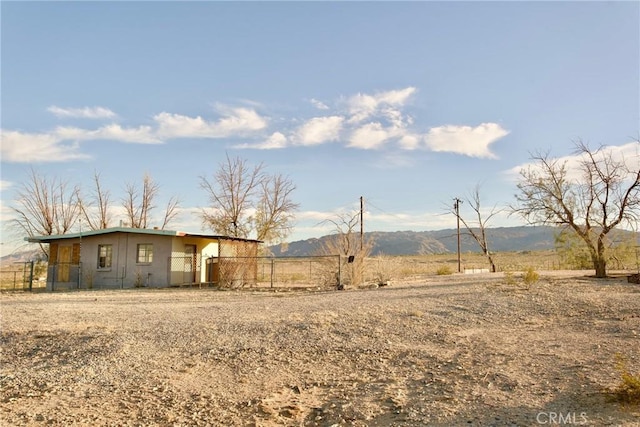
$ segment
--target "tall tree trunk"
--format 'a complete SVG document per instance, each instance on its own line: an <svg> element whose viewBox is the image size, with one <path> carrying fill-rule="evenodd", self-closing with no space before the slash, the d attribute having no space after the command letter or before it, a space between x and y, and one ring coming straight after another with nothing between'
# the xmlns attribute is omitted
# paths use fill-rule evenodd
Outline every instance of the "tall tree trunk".
<svg viewBox="0 0 640 427"><path fill-rule="evenodd" d="M595 256L593 260L596 273L596 277L601 278L606 277L606 258L605 254L606 248L603 240L603 236L600 235L597 241L597 245L596 252Z"/></svg>
<svg viewBox="0 0 640 427"><path fill-rule="evenodd" d="M492 274L493 273L495 273L497 269L493 259L491 255L492 254L486 253L487 257L490 264Z"/></svg>
<svg viewBox="0 0 640 427"><path fill-rule="evenodd" d="M606 270L606 261L603 257L599 257L593 260L593 261L597 278L603 278L607 277Z"/></svg>

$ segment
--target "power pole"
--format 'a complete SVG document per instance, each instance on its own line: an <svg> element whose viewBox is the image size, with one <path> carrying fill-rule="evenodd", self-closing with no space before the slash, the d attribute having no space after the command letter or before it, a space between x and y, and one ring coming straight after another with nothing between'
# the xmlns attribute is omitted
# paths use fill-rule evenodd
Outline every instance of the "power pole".
<svg viewBox="0 0 640 427"><path fill-rule="evenodd" d="M459 274L461 271L461 252L460 229L460 221L459 206L463 201L458 198L454 198L454 208L457 221L457 254L458 270Z"/></svg>
<svg viewBox="0 0 640 427"><path fill-rule="evenodd" d="M362 253L364 246L364 225L363 221L364 207L364 200L362 196L360 198L360 250Z"/></svg>

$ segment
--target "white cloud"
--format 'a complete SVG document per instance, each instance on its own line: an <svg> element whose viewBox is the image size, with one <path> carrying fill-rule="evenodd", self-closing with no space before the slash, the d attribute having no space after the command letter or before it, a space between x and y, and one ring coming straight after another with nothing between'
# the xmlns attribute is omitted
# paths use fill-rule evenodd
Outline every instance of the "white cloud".
<svg viewBox="0 0 640 427"><path fill-rule="evenodd" d="M405 152L404 153L398 152L388 152L373 165L380 169L392 169L409 168L415 165L415 160L413 156Z"/></svg>
<svg viewBox="0 0 640 427"><path fill-rule="evenodd" d="M266 141L259 143L252 144L250 143L246 143L235 145L234 148L245 149L260 149L264 150L273 149L279 149L287 147L287 137L283 134L279 132L274 132Z"/></svg>
<svg viewBox="0 0 640 427"><path fill-rule="evenodd" d="M420 139L417 135L407 133L407 134L402 135L399 140L399 143L400 147L406 150L413 150L419 148L420 143Z"/></svg>
<svg viewBox="0 0 640 427"><path fill-rule="evenodd" d="M90 130L74 127L59 127L55 129L54 134L62 140L87 141L88 140L113 140L123 142L147 144L155 144L163 142L155 136L153 130L148 126L141 126L137 128L124 128L117 124L111 124L99 128L95 130Z"/></svg>
<svg viewBox="0 0 640 427"><path fill-rule="evenodd" d="M360 93L349 98L347 102L351 116L348 122L355 123L360 122L378 113L381 108L386 116L394 116L400 113L397 109L404 106L412 95L416 92L416 87L408 87L404 89L381 92L373 95L361 94Z"/></svg>
<svg viewBox="0 0 640 427"><path fill-rule="evenodd" d="M0 180L0 191L6 190L6 189L10 188L13 184L12 182L4 180Z"/></svg>
<svg viewBox="0 0 640 427"><path fill-rule="evenodd" d="M340 132L344 121L344 118L340 116L331 116L327 117L318 117L310 119L306 123L299 127L295 133L296 141L303 145L316 145L332 141L336 141L339 137Z"/></svg>
<svg viewBox="0 0 640 427"><path fill-rule="evenodd" d="M52 113L57 117L70 118L104 119L116 118L116 114L108 108L100 107L67 108L58 107L54 105L47 108L48 111Z"/></svg>
<svg viewBox="0 0 640 427"><path fill-rule="evenodd" d="M375 122L364 125L357 129L351 134L350 141L348 145L349 147L365 149L375 149L379 148L392 136L388 130L384 129L380 123Z"/></svg>
<svg viewBox="0 0 640 427"><path fill-rule="evenodd" d="M163 138L221 138L233 135L240 135L263 129L267 126L267 121L254 110L246 108L235 108L229 109L221 106L223 117L217 121L208 121L199 116L193 117L163 112L153 117L158 126L157 134Z"/></svg>
<svg viewBox="0 0 640 427"><path fill-rule="evenodd" d="M324 110L329 110L330 108L330 107L321 101L312 98L310 101L317 109Z"/></svg>
<svg viewBox="0 0 640 427"><path fill-rule="evenodd" d="M119 125L113 124L101 127L96 130L90 130L74 127L59 127L48 133L26 133L15 131L2 130L1 151L3 161L19 163L40 162L57 162L86 159L91 157L80 152L80 142L92 140L112 140L135 143L160 143L161 141L154 136L150 127L144 126L136 128L123 128Z"/></svg>
<svg viewBox="0 0 640 427"><path fill-rule="evenodd" d="M595 158L600 159L604 156L611 156L612 160L616 162L624 162L630 170L637 170L640 163L640 144L637 142L630 142L625 144L605 146L599 151ZM582 154L573 154L565 156L556 157L550 152L549 157L558 161L559 164L566 164L568 178L575 180L582 178L582 168L581 163L586 160L586 155ZM522 170L530 168L534 169L539 167L538 162L527 162L505 171L505 174L513 180L517 180ZM593 152L598 147L592 147Z"/></svg>
<svg viewBox="0 0 640 427"><path fill-rule="evenodd" d="M448 152L455 153L472 157L487 158L497 158L489 149L491 144L509 133L498 124L492 123L483 123L476 127L448 125L431 128L424 137L427 147L436 152Z"/></svg>
<svg viewBox="0 0 640 427"><path fill-rule="evenodd" d="M51 162L75 160L88 158L88 156L79 152L79 146L77 142L69 144L63 144L61 139L53 134L41 133L25 133L14 131L9 131L1 130L1 137L0 151L3 161L20 163L39 162Z"/></svg>

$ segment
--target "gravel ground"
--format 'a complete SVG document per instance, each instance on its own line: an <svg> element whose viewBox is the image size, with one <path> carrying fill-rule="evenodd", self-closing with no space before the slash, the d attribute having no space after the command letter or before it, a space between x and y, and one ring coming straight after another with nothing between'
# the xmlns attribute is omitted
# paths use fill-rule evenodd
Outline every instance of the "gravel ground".
<svg viewBox="0 0 640 427"><path fill-rule="evenodd" d="M139 426L279 425L340 426L438 426L625 425L640 425L640 408L625 406L611 400L610 390L619 384L620 376L615 367L615 353L623 353L631 370L640 373L640 287L618 279L595 280L576 273L560 274L542 273L541 281L528 288L500 274L437 276L415 283L405 283L383 288L324 292L297 291L285 292L258 291L170 290L91 291L48 294L4 294L0 296L2 318L0 386L0 423L4 426L44 425Z"/></svg>

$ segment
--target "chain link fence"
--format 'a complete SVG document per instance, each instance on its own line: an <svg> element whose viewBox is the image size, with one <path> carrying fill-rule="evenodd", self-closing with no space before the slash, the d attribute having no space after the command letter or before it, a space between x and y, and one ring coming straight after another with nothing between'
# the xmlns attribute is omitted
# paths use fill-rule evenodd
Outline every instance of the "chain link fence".
<svg viewBox="0 0 640 427"><path fill-rule="evenodd" d="M235 289L249 287L264 288L335 287L340 281L341 269L339 256L287 257L245 256L228 256L203 258L178 256L170 258L169 262L170 286L214 286L222 288Z"/></svg>
<svg viewBox="0 0 640 427"><path fill-rule="evenodd" d="M25 291L44 290L46 287L46 278L39 276L44 273L40 270L46 270L46 264L33 261L18 262L0 266L0 290L5 291Z"/></svg>

